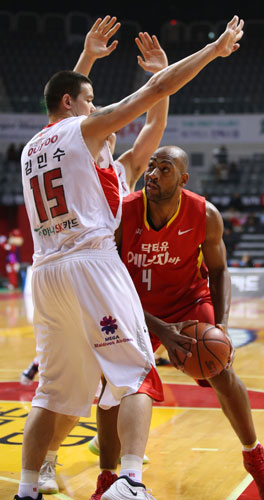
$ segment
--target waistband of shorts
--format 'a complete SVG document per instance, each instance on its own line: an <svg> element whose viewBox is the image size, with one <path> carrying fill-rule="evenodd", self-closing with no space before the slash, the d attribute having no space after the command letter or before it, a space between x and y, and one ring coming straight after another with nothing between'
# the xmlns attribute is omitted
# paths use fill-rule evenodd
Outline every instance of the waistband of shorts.
<svg viewBox="0 0 264 500"><path fill-rule="evenodd" d="M42 264L38 264L37 266L32 266L32 270L37 270L57 265L62 263L71 261L90 260L112 261L112 262L116 261L121 261L117 249L109 250L87 249L82 249L64 256L54 259Z"/></svg>

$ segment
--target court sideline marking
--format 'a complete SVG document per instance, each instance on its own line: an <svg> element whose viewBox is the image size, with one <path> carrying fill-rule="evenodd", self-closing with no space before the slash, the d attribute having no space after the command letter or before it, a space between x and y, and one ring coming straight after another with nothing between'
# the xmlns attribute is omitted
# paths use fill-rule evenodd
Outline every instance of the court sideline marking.
<svg viewBox="0 0 264 500"><path fill-rule="evenodd" d="M252 476L249 473L245 478L225 500L237 500L240 496L243 493L253 480Z"/></svg>
<svg viewBox="0 0 264 500"><path fill-rule="evenodd" d="M55 494L51 496L54 497L60 500L73 500L72 498L62 493L57 493L59 494ZM19 480L14 479L6 477L0 476L0 480L1 480L5 481L19 484Z"/></svg>

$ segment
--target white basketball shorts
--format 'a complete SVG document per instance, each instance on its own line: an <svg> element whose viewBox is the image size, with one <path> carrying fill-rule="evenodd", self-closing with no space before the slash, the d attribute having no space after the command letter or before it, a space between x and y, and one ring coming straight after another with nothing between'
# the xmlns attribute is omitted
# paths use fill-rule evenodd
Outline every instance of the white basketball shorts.
<svg viewBox="0 0 264 500"><path fill-rule="evenodd" d="M32 277L32 289L34 308L34 328L36 339L37 354L39 361L39 384L32 402L33 406L42 407L58 413L77 416L90 416L90 407L103 372L114 400L119 401L122 397L139 392L147 393L152 398L159 401L163 400L162 384L155 368L154 357L140 301L127 270L116 251L84 250L75 254L35 268Z"/></svg>

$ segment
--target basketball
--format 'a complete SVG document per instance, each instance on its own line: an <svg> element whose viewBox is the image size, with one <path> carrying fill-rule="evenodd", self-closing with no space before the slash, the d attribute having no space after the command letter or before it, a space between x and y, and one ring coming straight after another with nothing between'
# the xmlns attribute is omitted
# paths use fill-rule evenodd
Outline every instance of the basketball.
<svg viewBox="0 0 264 500"><path fill-rule="evenodd" d="M220 374L227 364L232 348L231 344L228 338L221 330L210 324L201 322L190 326L181 331L182 334L197 339L197 344L191 344L186 342L182 345L192 353L192 357L188 357L183 353L177 352L177 355L183 366L182 371L188 375L196 379L208 379Z"/></svg>

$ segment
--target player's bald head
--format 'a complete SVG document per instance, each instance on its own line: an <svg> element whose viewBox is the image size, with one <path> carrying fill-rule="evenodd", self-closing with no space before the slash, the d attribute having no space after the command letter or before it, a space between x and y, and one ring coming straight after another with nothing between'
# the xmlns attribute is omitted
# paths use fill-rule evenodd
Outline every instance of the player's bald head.
<svg viewBox="0 0 264 500"><path fill-rule="evenodd" d="M156 150L152 156L152 158L155 158L159 160L162 159L170 159L179 169L182 175L188 172L188 168L189 164L188 157L187 153L184 150L177 146L162 146Z"/></svg>

